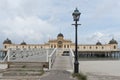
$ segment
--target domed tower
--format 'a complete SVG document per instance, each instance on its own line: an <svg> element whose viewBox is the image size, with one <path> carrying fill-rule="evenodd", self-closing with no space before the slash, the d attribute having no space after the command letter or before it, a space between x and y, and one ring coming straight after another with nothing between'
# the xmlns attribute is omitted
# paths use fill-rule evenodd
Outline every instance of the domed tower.
<svg viewBox="0 0 120 80"><path fill-rule="evenodd" d="M98 41L96 44L97 45L102 45L101 42Z"/></svg>
<svg viewBox="0 0 120 80"><path fill-rule="evenodd" d="M11 40L7 38L7 39L3 41L4 50L5 49L9 48L8 47L8 45L12 44L12 41Z"/></svg>
<svg viewBox="0 0 120 80"><path fill-rule="evenodd" d="M59 33L57 37L59 39L63 39L64 37L62 33Z"/></svg>
<svg viewBox="0 0 120 80"><path fill-rule="evenodd" d="M117 50L118 48L118 43L115 39L114 41L114 37L113 39L109 41L110 46L111 44L111 49L113 50Z"/></svg>
<svg viewBox="0 0 120 80"><path fill-rule="evenodd" d="M11 40L10 40L7 38L8 39L4 40L3 44L12 44Z"/></svg>
<svg viewBox="0 0 120 80"><path fill-rule="evenodd" d="M113 39L109 41L109 44L118 44L118 43L115 39L114 41L114 37Z"/></svg>
<svg viewBox="0 0 120 80"><path fill-rule="evenodd" d="M27 45L26 42L23 41L20 45Z"/></svg>

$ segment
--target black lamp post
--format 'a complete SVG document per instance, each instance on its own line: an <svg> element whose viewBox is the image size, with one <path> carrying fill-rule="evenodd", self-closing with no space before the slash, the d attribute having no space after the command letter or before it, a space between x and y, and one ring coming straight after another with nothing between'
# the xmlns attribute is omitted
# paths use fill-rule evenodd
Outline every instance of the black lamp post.
<svg viewBox="0 0 120 80"><path fill-rule="evenodd" d="M77 8L76 8L72 14L73 18L73 19L75 22L76 23L71 25L75 25L75 56L74 69L74 73L79 73L79 66L78 57L77 44L77 26L82 24L78 24L77 21L79 21L80 16L81 14Z"/></svg>

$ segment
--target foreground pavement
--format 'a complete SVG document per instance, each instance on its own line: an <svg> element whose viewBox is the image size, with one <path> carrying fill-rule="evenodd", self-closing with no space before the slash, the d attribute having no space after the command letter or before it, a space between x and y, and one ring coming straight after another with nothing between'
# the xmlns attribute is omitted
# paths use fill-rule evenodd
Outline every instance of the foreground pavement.
<svg viewBox="0 0 120 80"><path fill-rule="evenodd" d="M89 80L120 80L120 60L100 60L98 61L79 61L80 67L80 71L87 75L88 79Z"/></svg>
<svg viewBox="0 0 120 80"><path fill-rule="evenodd" d="M88 79L86 80L120 80L120 76L114 76L106 75L94 74L89 73L88 75L87 73L87 77Z"/></svg>
<svg viewBox="0 0 120 80"><path fill-rule="evenodd" d="M69 72L64 70L51 70L51 71L47 73L41 78L39 79L42 80L77 80L77 79L72 77L72 73Z"/></svg>

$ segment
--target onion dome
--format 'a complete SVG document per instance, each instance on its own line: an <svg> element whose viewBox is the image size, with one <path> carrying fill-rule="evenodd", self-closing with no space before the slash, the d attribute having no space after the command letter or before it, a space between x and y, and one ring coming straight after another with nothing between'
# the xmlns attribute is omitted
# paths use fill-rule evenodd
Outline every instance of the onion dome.
<svg viewBox="0 0 120 80"><path fill-rule="evenodd" d="M59 33L57 37L64 37L62 33Z"/></svg>
<svg viewBox="0 0 120 80"><path fill-rule="evenodd" d="M97 45L102 45L101 42L98 41L96 44Z"/></svg>
<svg viewBox="0 0 120 80"><path fill-rule="evenodd" d="M115 40L113 39L109 41L109 44L117 44L119 43Z"/></svg>
<svg viewBox="0 0 120 80"><path fill-rule="evenodd" d="M22 45L26 45L26 42L23 41L21 44Z"/></svg>
<svg viewBox="0 0 120 80"><path fill-rule="evenodd" d="M10 40L7 38L8 39L4 40L3 44L12 44L11 40Z"/></svg>

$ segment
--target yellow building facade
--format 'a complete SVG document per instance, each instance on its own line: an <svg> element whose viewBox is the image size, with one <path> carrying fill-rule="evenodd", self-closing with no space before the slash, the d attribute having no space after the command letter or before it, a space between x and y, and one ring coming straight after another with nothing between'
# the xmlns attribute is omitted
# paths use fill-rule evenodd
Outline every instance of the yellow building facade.
<svg viewBox="0 0 120 80"><path fill-rule="evenodd" d="M8 39L4 40L3 45L3 50L6 51L9 49L16 49L14 50L21 49L39 49L46 48L44 49L54 48L58 48L64 50L71 48L74 52L75 48L75 44L70 40L65 39L62 33L59 33L57 36L57 38L53 40L49 40L47 43L41 44L27 44L27 43L23 41L22 43L18 44L13 44L12 41L7 38ZM83 54L81 55L86 54L88 56L94 54L98 54L111 55L119 51L118 48L118 44L116 40L113 39L109 41L108 44L101 44L99 41L95 44L78 44L78 50L79 54Z"/></svg>
<svg viewBox="0 0 120 80"><path fill-rule="evenodd" d="M6 50L10 48L13 49L26 49L41 48L48 48L46 49L51 48L62 48L63 49L70 48L74 50L75 46L75 44L70 40L68 40L64 39L64 37L62 33L60 33L57 35L57 39L51 40L50 39L47 43L43 44L27 44L27 43L23 41L22 43L18 44L13 44L12 41L7 38L3 43L3 49ZM108 44L101 44L99 41L95 44L78 44L78 52L79 50L82 51L105 51L103 50L108 51L116 51L118 48L118 44L116 40L112 39L113 40L110 40Z"/></svg>

